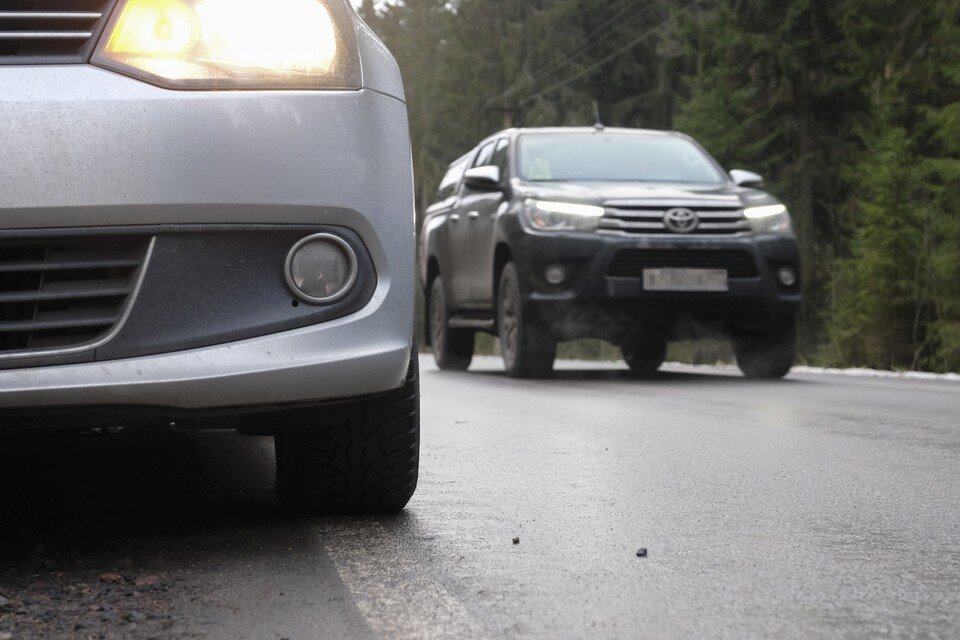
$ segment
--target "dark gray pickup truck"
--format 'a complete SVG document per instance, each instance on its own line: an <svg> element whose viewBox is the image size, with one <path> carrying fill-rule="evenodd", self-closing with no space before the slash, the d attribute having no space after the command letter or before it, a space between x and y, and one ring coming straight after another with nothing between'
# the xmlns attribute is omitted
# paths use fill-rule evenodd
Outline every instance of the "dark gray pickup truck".
<svg viewBox="0 0 960 640"><path fill-rule="evenodd" d="M667 343L683 325L723 331L731 337L739 366L748 377L779 378L787 374L795 358L795 318L801 303L798 247L786 206L760 189L763 179L749 171L726 171L694 140L676 132L599 128L510 129L491 136L450 166L432 206L427 210L420 240L420 280L425 293L430 342L441 369L466 369L471 362L477 330L498 334L507 373L517 377L539 377L551 372L558 341L593 337L617 344L635 374L652 374L664 361Z"/></svg>

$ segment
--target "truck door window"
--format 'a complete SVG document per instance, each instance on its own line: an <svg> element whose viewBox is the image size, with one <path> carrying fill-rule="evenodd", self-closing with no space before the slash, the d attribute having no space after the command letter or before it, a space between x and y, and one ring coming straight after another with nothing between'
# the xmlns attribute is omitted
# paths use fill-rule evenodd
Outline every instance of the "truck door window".
<svg viewBox="0 0 960 640"><path fill-rule="evenodd" d="M490 161L491 164L499 168L501 177L501 180L505 181L508 175L509 163L508 159L509 141L507 138L501 138L497 143L494 152Z"/></svg>
<svg viewBox="0 0 960 640"><path fill-rule="evenodd" d="M445 200L455 194L468 164L465 159L452 165L443 178L438 189L436 200L438 202Z"/></svg>
<svg viewBox="0 0 960 640"><path fill-rule="evenodd" d="M478 154L472 167L486 166L491 164L491 159L494 153L496 141L492 141L483 147Z"/></svg>

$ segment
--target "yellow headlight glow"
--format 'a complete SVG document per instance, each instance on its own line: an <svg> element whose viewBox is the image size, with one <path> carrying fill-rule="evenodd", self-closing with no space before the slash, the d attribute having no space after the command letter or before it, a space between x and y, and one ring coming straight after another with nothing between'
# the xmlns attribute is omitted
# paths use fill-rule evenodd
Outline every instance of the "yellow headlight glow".
<svg viewBox="0 0 960 640"><path fill-rule="evenodd" d="M324 78L338 65L339 41L335 22L323 0L125 0L113 26L94 60L112 68L127 68L154 76L176 87L224 87L247 88L286 86L324 86L330 83Z"/></svg>
<svg viewBox="0 0 960 640"><path fill-rule="evenodd" d="M202 34L203 45L211 60L226 64L254 68L262 68L280 72L317 73L327 72L333 61L337 50L336 35L331 17L325 7L316 0L203 0L195 6L204 28Z"/></svg>
<svg viewBox="0 0 960 640"><path fill-rule="evenodd" d="M195 12L179 0L142 0L126 5L107 46L108 50L115 52L137 53L143 55L168 55L173 56L182 54L194 46L199 36L199 23Z"/></svg>

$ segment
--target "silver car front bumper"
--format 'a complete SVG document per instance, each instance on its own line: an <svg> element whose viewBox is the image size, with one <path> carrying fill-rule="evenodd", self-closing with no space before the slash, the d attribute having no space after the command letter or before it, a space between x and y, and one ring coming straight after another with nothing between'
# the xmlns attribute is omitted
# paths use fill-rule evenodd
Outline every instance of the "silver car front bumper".
<svg viewBox="0 0 960 640"><path fill-rule="evenodd" d="M385 391L400 386L408 366L414 318L414 223L411 166L405 105L400 98L378 90L335 92L179 92L164 90L94 67L80 66L0 67L0 231L179 225L335 225L352 229L367 247L377 275L375 292L364 308L345 317L299 329L185 351L92 363L7 369L0 366L0 408L132 405L193 409L322 401Z"/></svg>

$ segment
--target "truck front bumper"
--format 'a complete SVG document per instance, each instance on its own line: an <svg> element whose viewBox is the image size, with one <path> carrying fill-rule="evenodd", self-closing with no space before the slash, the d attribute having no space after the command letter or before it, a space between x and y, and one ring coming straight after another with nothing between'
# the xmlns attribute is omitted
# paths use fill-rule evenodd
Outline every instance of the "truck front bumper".
<svg viewBox="0 0 960 640"><path fill-rule="evenodd" d="M622 325L646 322L664 325L685 318L743 326L760 326L798 314L801 305L798 246L793 237L775 235L634 237L610 234L549 234L520 232L513 254L524 282L525 305L557 329L568 338L590 333L598 337L606 337L623 329ZM644 288L643 268L688 267L727 269L728 290L720 292L649 291ZM790 266L798 275L798 281L788 288L778 280L777 270ZM547 269L560 265L565 275L563 282L554 285L547 281ZM618 325L605 331L604 322Z"/></svg>

